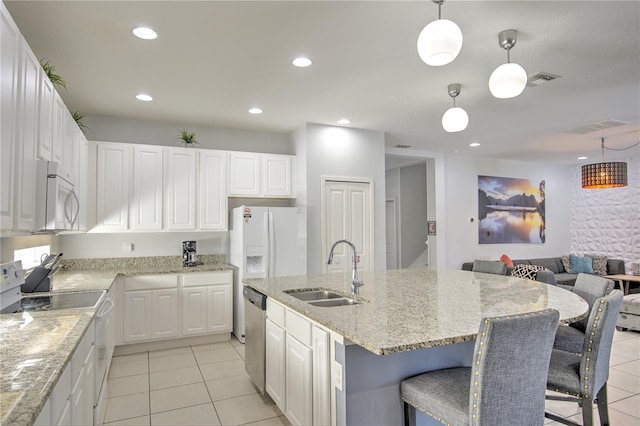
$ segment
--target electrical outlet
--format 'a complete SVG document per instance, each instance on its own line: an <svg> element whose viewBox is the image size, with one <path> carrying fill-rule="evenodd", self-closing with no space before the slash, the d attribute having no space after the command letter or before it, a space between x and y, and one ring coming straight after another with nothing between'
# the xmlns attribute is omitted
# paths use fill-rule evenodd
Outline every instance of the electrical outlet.
<svg viewBox="0 0 640 426"><path fill-rule="evenodd" d="M123 243L122 247L122 251L126 253L132 252L133 250L133 243Z"/></svg>
<svg viewBox="0 0 640 426"><path fill-rule="evenodd" d="M343 389L343 371L341 363L335 362L335 369L336 373L335 380L335 387L340 391L344 390Z"/></svg>

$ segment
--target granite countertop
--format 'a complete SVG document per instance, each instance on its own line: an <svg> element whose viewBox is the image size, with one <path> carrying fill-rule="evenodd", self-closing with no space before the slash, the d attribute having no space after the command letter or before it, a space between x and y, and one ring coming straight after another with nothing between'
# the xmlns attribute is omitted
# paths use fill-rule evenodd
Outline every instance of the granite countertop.
<svg viewBox="0 0 640 426"><path fill-rule="evenodd" d="M96 313L97 308L77 308L72 309L0 315L0 424L31 425L38 416ZM184 268L180 256L130 258L62 260L63 269L52 277L52 292L109 290L117 275L139 275L202 272L228 270L233 269L225 263L222 255L198 256L203 265Z"/></svg>
<svg viewBox="0 0 640 426"><path fill-rule="evenodd" d="M257 279L245 279L244 283L378 355L383 355L467 341L475 339L481 318L486 317L516 314L551 308L559 310L561 322L573 322L587 315L588 304L576 294L558 287L519 278L456 270L416 269L364 272L360 277L366 283L360 290L359 298L365 303L354 305L331 307L316 307L283 292L284 290L321 288L334 290L349 296L351 290L351 273Z"/></svg>

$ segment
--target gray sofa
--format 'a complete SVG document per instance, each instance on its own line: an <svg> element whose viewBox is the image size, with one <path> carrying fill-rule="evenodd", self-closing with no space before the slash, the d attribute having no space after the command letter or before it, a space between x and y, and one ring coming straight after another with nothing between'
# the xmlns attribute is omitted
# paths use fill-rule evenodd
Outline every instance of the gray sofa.
<svg viewBox="0 0 640 426"><path fill-rule="evenodd" d="M552 272L542 271L537 273L535 280L560 286L571 290L578 275L566 272L560 257L554 257L552 258L526 259L513 260L514 265L523 264L543 266ZM623 260L615 259L607 259L607 275L621 274L625 274L625 265ZM464 262L461 269L471 271L473 266L473 262ZM511 268L507 268L507 275L511 275Z"/></svg>

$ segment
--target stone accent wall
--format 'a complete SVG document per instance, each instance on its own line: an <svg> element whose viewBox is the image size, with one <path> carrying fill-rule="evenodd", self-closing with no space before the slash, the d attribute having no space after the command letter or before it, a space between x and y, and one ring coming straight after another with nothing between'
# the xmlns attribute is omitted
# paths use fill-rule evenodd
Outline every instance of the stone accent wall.
<svg viewBox="0 0 640 426"><path fill-rule="evenodd" d="M583 254L599 254L625 261L628 274L631 262L640 262L640 155L634 155L618 161L627 161L628 177L628 186L623 188L603 189L581 189L581 166L572 167L571 181L569 185L570 191L570 217L571 249L572 253Z"/></svg>

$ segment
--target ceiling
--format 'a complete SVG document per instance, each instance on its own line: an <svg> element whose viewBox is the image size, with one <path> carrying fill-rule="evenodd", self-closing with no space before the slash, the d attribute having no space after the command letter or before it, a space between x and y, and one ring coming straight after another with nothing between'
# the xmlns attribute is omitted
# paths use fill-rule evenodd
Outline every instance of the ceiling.
<svg viewBox="0 0 640 426"><path fill-rule="evenodd" d="M576 164L580 155L590 156L586 162L601 160L600 137L606 137L606 145L620 149L640 141L640 1L445 1L441 15L459 24L464 38L461 54L450 64L434 68L422 63L416 52L416 39L423 26L437 18L437 6L430 1L137 1L4 1L37 57L46 57L69 84L61 94L69 109L87 115L100 115L197 125L207 125L288 133L307 122L333 125L344 116L353 121L349 126L387 132L387 145L406 144L418 149L485 157ZM511 60L523 66L529 75L542 71L562 76L558 79L526 90L519 97L505 100L491 97L487 83L492 70L506 61L506 52L498 46L497 33L510 27L518 31L517 45L511 50ZM467 111L471 120L465 132L447 133L441 127L441 116L453 103L446 90L451 82L463 85L456 103ZM628 124L583 134L568 133L564 131L612 118ZM160 36L148 42L133 37L132 28L141 25L151 26ZM314 61L310 68L293 68L290 60L303 54ZM607 159L640 154L640 146L630 151L607 151ZM139 102L133 97L142 91L155 97L153 102ZM257 105L265 111L260 115L247 114L248 109ZM471 141L482 144L477 148L469 148Z"/></svg>

